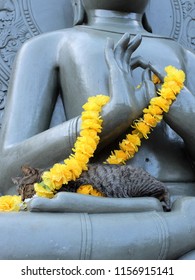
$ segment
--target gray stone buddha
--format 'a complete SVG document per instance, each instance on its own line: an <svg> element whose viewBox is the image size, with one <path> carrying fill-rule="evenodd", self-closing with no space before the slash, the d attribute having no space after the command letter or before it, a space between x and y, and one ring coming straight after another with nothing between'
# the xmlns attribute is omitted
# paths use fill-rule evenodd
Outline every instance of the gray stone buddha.
<svg viewBox="0 0 195 280"><path fill-rule="evenodd" d="M149 140L144 141L139 151L128 164L142 168L158 179L165 183L170 192L173 205L171 213L164 213L156 198L118 199L88 197L76 194L59 193L54 199L34 198L28 208L34 213L0 214L0 223L7 225L0 232L1 258L26 259L112 259L116 258L121 259L176 259L189 252L192 259L195 255L192 253L195 248L195 225L194 218L195 198L194 145L195 83L193 79L195 68L195 55L171 39L149 33L142 25L142 16L149 1L139 0L101 0L72 1L75 12L75 27L44 34L28 41L20 50L14 64L9 89L3 127L1 132L0 187L2 195L13 191L11 178L19 174L21 166L26 163L38 168L47 168L69 156L80 129L80 116L82 108L88 97L101 93L111 96L110 102L103 108L102 115L104 123L100 146L94 161L103 161L105 156L131 125L134 119L139 118L143 109L148 106L150 99L157 94L148 72L152 71L162 78L165 74L164 69L169 64L183 70L186 74L185 86L160 125L151 134ZM50 123L60 88L66 120L61 124L51 128ZM13 234L10 247L14 248L14 252L7 252L4 242L10 229ZM33 244L28 244L33 230ZM23 241L23 248L20 247L21 237ZM135 87L142 82L140 89ZM21 223L20 231L17 223ZM42 225L36 229L37 224Z"/></svg>

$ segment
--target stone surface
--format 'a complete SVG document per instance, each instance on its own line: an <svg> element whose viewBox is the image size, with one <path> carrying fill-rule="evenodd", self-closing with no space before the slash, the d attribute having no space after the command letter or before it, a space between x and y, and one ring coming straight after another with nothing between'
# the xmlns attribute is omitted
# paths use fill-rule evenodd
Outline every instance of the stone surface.
<svg viewBox="0 0 195 280"><path fill-rule="evenodd" d="M70 0L2 0L0 3L0 128L1 126L4 109L6 102L6 95L13 62L17 52L24 42L37 35L47 32L72 26L73 22L73 15Z"/></svg>
<svg viewBox="0 0 195 280"><path fill-rule="evenodd" d="M71 4L71 0L2 0L0 4L0 86L0 128L1 126L4 109L6 102L6 95L13 61L18 50L23 43L27 40L42 33L63 28L71 27L73 23L73 16ZM195 51L195 4L193 0L186 1L182 0L151 0L146 12L147 20L153 32L159 34L174 38L183 45L194 51ZM63 118L63 114L61 111L57 121L60 122ZM155 24L157 20L159 24Z"/></svg>

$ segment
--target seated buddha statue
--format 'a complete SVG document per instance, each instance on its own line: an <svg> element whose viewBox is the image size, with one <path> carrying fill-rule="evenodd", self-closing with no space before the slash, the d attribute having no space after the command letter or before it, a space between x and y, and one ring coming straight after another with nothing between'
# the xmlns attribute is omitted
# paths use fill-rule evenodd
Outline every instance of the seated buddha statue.
<svg viewBox="0 0 195 280"><path fill-rule="evenodd" d="M152 132L148 140L144 140L137 154L126 163L136 167L140 167L159 180L165 183L171 194L173 203L173 207L170 213L147 212L143 206L147 199L143 198L143 202L142 209L136 213L138 219L134 219L135 212L122 213L98 214L88 214L89 223L93 229L90 233L95 235L94 239L100 247L85 258L114 258L116 254L120 259L131 258L177 258L194 249L195 245L194 239L195 225L193 213L195 188L195 174L194 169L195 149L193 144L195 135L195 124L194 120L195 106L195 83L193 76L195 69L195 54L171 39L148 32L141 22L148 0L83 0L81 1L72 1L75 14L75 27L43 34L32 39L25 43L19 51L14 64L8 92L7 103L1 135L0 180L0 190L3 195L12 191L12 183L11 178L19 174L21 166L25 164L46 169L69 156L80 130L82 105L86 102L87 98L101 93L110 96L110 102L104 106L101 114L103 119L103 130L100 136L101 140L94 161L102 162L106 154L124 134L134 121L142 115L142 110L149 105L151 98L157 96L156 89L151 80L150 72L154 73L162 79L165 75L165 67L171 65L184 71L186 75L185 86L171 106L169 112L165 113L163 120ZM60 89L66 119L63 123L54 127L50 127L52 115L58 95ZM35 199L30 209L42 212L39 217L33 216L35 220L45 216L49 219L50 203L44 199ZM80 225L70 224L70 216L64 215L64 223L69 221L70 229L66 237L70 243L72 239L71 231L75 226L78 235L80 230ZM124 239L120 241L111 235L113 248L107 240L108 236L113 230L121 234L125 232ZM99 203L97 198L89 197L93 204ZM113 220L114 214L117 222L112 226L109 221ZM187 235L187 244L182 244L183 237ZM150 237L147 244L144 240L144 234ZM63 194L58 193L57 200L63 199ZM65 258L76 258L69 252ZM47 229L46 220L43 225L43 231ZM143 248L142 253L138 250L143 242ZM106 229L108 235L99 234ZM60 204L55 211L61 212ZM106 246L105 253L100 249ZM133 249L123 250L125 246ZM156 224L160 233L154 228ZM138 246L136 237L140 241Z"/></svg>

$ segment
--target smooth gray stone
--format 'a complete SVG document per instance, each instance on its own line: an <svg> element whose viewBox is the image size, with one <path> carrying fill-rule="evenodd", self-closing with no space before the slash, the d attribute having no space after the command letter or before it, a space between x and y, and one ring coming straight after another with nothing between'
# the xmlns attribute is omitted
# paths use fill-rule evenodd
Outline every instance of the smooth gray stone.
<svg viewBox="0 0 195 280"><path fill-rule="evenodd" d="M98 214L76 213L38 213L32 212L6 213L0 214L0 224L2 225L0 233L0 259L10 259L14 260L21 259L51 259L76 260L83 259L104 260L121 259L146 260L177 259L191 250L195 245L195 225L190 223L195 217L194 210L195 198L185 198L177 201L173 207L172 212L168 213L153 211L142 213L116 213Z"/></svg>
<svg viewBox="0 0 195 280"><path fill-rule="evenodd" d="M50 199L38 197L35 197L28 202L28 210L34 212L74 212L79 213L77 212L96 213L116 213L133 212L158 211L163 211L160 201L154 198L115 198L97 197L85 195L66 192L62 192L57 194L54 198Z"/></svg>

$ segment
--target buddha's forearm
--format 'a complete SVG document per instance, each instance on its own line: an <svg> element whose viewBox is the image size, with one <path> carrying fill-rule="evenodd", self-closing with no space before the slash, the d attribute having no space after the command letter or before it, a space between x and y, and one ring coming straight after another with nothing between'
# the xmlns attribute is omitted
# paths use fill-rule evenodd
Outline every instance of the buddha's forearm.
<svg viewBox="0 0 195 280"><path fill-rule="evenodd" d="M70 154L77 136L80 128L79 123L79 118L75 118L55 127L47 130L28 139L20 143L8 146L4 145L1 151L0 167L1 171L0 178L0 188L3 194L12 184L11 178L19 175L21 171L21 166L25 164L29 164L33 167L42 168L48 168L54 164L61 161L69 156Z"/></svg>
<svg viewBox="0 0 195 280"><path fill-rule="evenodd" d="M101 135L101 144L105 146L107 144L108 144L121 135L131 124L133 120L130 113L129 112L129 106L124 104L119 104L115 105L109 104L104 107L101 115L103 119L103 127Z"/></svg>
<svg viewBox="0 0 195 280"><path fill-rule="evenodd" d="M164 118L167 123L176 133L182 137L186 145L186 147L192 158L195 159L195 145L193 144L195 140L195 124L194 120L195 112L195 96L190 93L189 91L185 90L183 90L179 95L176 100L172 105L168 114L165 114Z"/></svg>

